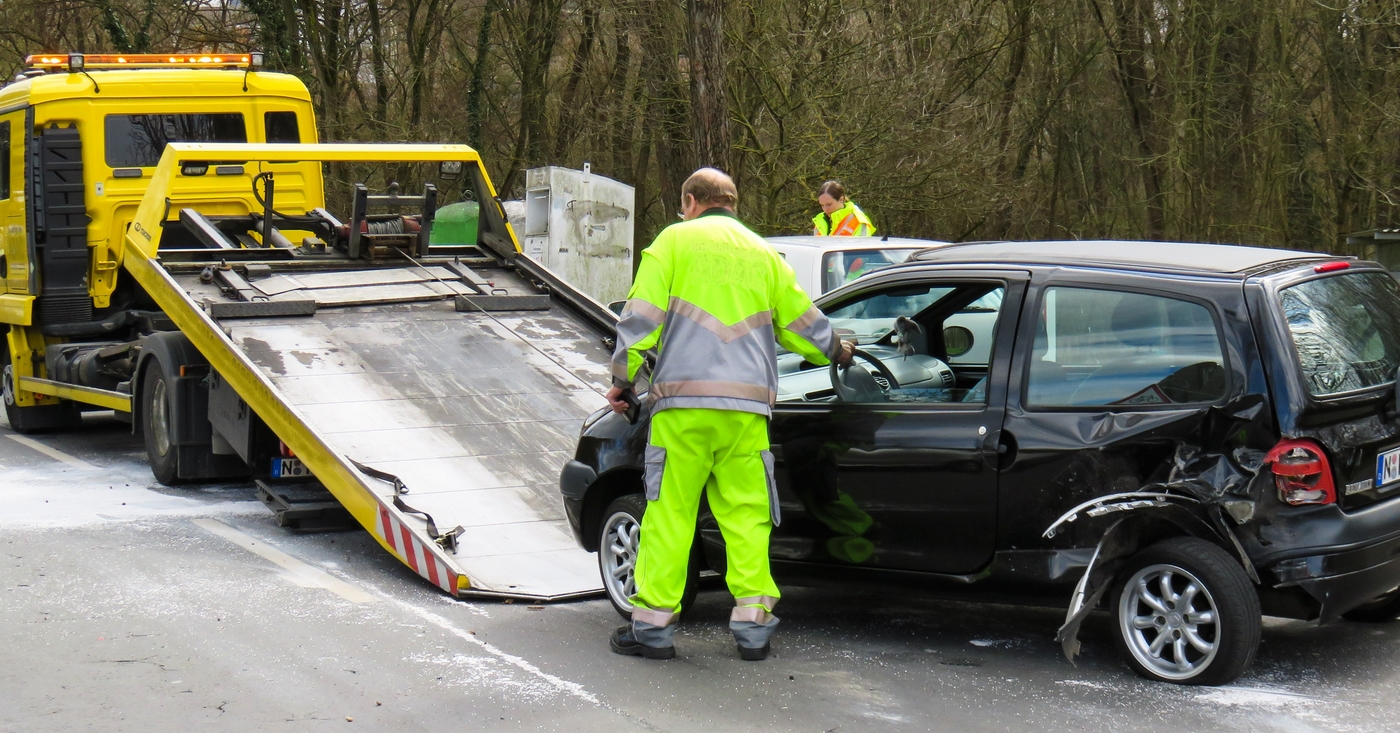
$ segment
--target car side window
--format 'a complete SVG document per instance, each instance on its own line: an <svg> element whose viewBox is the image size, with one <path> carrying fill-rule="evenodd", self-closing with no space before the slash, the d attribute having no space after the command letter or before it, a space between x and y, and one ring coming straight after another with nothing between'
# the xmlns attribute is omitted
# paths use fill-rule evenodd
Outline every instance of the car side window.
<svg viewBox="0 0 1400 733"><path fill-rule="evenodd" d="M864 403L986 403L985 379L989 368L994 333L1005 290L1003 284L988 282L928 282L887 288L838 305L826 312L838 336L853 343L868 356L857 356L850 374L840 377L847 390L839 399ZM796 354L785 354L779 358L779 401L830 401L838 398L838 385L833 383L828 368L809 368Z"/></svg>
<svg viewBox="0 0 1400 733"><path fill-rule="evenodd" d="M1148 406L1215 402L1226 394L1226 379L1220 336L1211 314L1203 305L1183 300L1132 292L1066 287L1048 287L1041 301L1027 384L1027 404L1032 407Z"/></svg>

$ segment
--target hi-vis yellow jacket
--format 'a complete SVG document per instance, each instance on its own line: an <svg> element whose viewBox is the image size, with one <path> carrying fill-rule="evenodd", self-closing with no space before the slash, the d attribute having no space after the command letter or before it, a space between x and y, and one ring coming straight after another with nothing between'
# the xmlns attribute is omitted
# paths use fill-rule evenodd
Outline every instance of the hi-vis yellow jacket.
<svg viewBox="0 0 1400 733"><path fill-rule="evenodd" d="M875 234L876 228L866 214L858 206L848 201L842 208L829 216L823 212L813 216L814 234L818 236L871 236Z"/></svg>
<svg viewBox="0 0 1400 733"><path fill-rule="evenodd" d="M632 387L647 350L660 347L650 389L653 411L679 407L735 410L770 415L777 389L776 342L816 364L826 364L840 353L840 343L824 314L816 308L798 284L792 267L769 245L726 210L714 208L694 219L666 227L644 254L621 319L611 369L615 387Z"/></svg>

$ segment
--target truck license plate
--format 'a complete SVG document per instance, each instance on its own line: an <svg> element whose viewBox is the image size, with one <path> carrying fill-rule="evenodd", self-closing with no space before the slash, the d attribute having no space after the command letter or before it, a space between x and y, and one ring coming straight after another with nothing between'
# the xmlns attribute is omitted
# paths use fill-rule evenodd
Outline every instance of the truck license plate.
<svg viewBox="0 0 1400 733"><path fill-rule="evenodd" d="M272 477L277 478L304 477L312 474L298 458L274 458L272 461L271 473Z"/></svg>
<svg viewBox="0 0 1400 733"><path fill-rule="evenodd" d="M1393 449L1379 454L1377 458L1376 483L1377 488L1396 481L1400 479L1400 449Z"/></svg>

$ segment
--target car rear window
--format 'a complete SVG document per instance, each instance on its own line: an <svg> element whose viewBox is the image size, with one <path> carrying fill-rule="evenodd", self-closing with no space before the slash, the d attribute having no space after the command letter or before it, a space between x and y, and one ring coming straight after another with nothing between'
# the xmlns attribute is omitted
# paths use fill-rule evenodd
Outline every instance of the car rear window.
<svg viewBox="0 0 1400 733"><path fill-rule="evenodd" d="M210 142L247 143L247 137L244 119L242 113L215 113L211 114L163 114L107 115L105 119L105 160L111 168L147 167L156 166L168 142Z"/></svg>
<svg viewBox="0 0 1400 733"><path fill-rule="evenodd" d="M1027 385L1028 404L1035 407L1147 407L1171 404L1215 402L1225 395L1226 383L1220 335L1208 309L1197 303L1149 294L1105 290L1055 287L1046 291L1039 314Z"/></svg>
<svg viewBox="0 0 1400 733"><path fill-rule="evenodd" d="M1400 365L1400 288L1390 274L1372 271L1341 274L1308 281L1283 289L1280 296L1284 316L1299 358L1299 363L1310 393L1315 396L1325 396L1368 388L1392 382Z"/></svg>
<svg viewBox="0 0 1400 733"><path fill-rule="evenodd" d="M863 275L901 263L908 259L910 255L919 250L915 248L898 248L894 249L869 249L834 251L826 253L823 258L823 274L822 293L829 292Z"/></svg>

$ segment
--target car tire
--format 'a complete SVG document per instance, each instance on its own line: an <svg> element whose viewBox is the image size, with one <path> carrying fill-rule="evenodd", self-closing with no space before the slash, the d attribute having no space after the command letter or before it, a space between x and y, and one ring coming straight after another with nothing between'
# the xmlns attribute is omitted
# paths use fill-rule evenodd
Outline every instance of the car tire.
<svg viewBox="0 0 1400 733"><path fill-rule="evenodd" d="M169 486L176 486L182 483L178 475L178 448L172 443L171 418L172 397L170 389L174 382L164 373L164 368L159 361L152 360L143 373L139 398L142 402L142 424L145 447L152 472L159 483Z"/></svg>
<svg viewBox="0 0 1400 733"><path fill-rule="evenodd" d="M633 607L628 599L635 593L635 567L642 518L646 510L647 502L642 494L630 494L615 499L605 510L599 532L598 554L600 573L609 601L620 616L630 621ZM693 607L698 592L702 555L698 535L693 543L688 565L685 588L681 601L681 618Z"/></svg>
<svg viewBox="0 0 1400 733"><path fill-rule="evenodd" d="M1343 618L1350 621L1364 623L1386 623L1394 621L1400 616L1400 588L1397 588L1343 614Z"/></svg>
<svg viewBox="0 0 1400 733"><path fill-rule="evenodd" d="M1131 558L1124 570L1115 577L1110 608L1114 621L1116 644L1136 673L1149 679L1188 685L1222 685L1236 680L1253 660L1261 639L1262 617L1257 594L1238 560L1216 545L1195 537L1177 537L1154 544Z"/></svg>
<svg viewBox="0 0 1400 733"><path fill-rule="evenodd" d="M14 403L15 386L13 369L7 345L0 348L4 360L0 364L0 387L3 391L3 399L7 421L14 431L21 434L30 434L48 431L56 431L79 427L82 423L81 412L77 404L69 401L63 401L55 405L40 405L23 407Z"/></svg>

